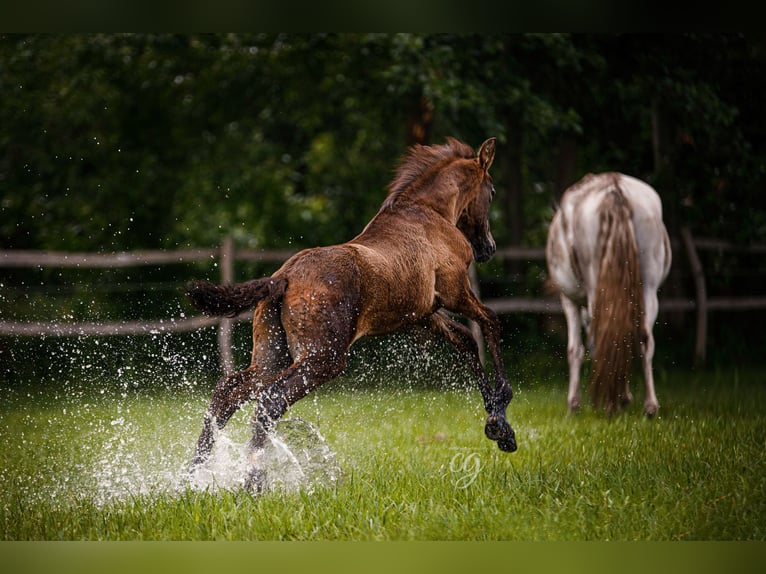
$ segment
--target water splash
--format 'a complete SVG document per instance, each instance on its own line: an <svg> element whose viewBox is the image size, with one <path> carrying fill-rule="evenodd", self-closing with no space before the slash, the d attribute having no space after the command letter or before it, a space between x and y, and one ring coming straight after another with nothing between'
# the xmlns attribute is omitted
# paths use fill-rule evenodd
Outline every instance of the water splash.
<svg viewBox="0 0 766 574"><path fill-rule="evenodd" d="M282 420L262 450L255 454L249 449L246 425L233 424L218 433L216 444L207 463L190 474L189 465L197 427L194 417L159 420L162 408L141 409L141 421L128 411L115 418L85 421L87 411L78 417L83 432L81 442L69 452L58 452L55 464L48 465L43 457L36 466L37 479L24 490L25 505L46 502L56 506L75 499L88 500L99 506L143 496L153 497L182 495L189 490L213 493L224 491L251 490L246 481L256 467L264 476L261 492L302 490L310 493L320 486L331 486L339 483L341 471L335 455L325 439L313 425L297 417ZM157 422L149 425L145 419L147 412ZM40 450L56 447L48 441ZM0 475L0 485L6 479Z"/></svg>
<svg viewBox="0 0 766 574"><path fill-rule="evenodd" d="M251 451L247 444L237 443L223 433L219 433L211 458L190 477L189 484L193 489L207 490L247 488L248 479L256 470L260 475L259 486L261 492L276 491L294 491L303 490L310 493L318 486L332 486L341 479L341 471L335 456L325 439L314 425L296 416L278 421L274 434L268 437L266 445L256 451Z"/></svg>
<svg viewBox="0 0 766 574"><path fill-rule="evenodd" d="M318 485L328 486L336 484L341 478L341 470L334 454L321 434L313 425L297 417L292 417L278 422L276 431L254 463L264 472L263 490L273 490L277 489L292 490L304 489L310 492Z"/></svg>
<svg viewBox="0 0 766 574"><path fill-rule="evenodd" d="M248 450L249 431L246 412L233 420L219 436L210 461L190 477L188 467L211 391L210 361L215 362L216 333L207 331L184 335L155 335L123 339L74 337L48 341L16 343L14 366L25 365L30 369L11 373L11 381L0 383L5 400L0 411L0 439L8 445L0 459L0 492L0 503L26 507L39 503L65 506L81 500L103 505L140 496L176 496L191 490L213 492L244 489L254 467L262 472L262 491L313 491L320 486L333 486L341 482L341 471L332 448L314 426L294 415L280 421L270 442L256 455ZM349 372L335 387L352 393L375 387L369 408L392 409L388 400L414 386L435 384L452 389L464 388L466 377L462 370L442 364L440 352L426 353L406 335L384 340L373 339L352 351ZM31 361L27 358L45 350L46 361ZM322 409L315 411L319 421Z"/></svg>
<svg viewBox="0 0 766 574"><path fill-rule="evenodd" d="M0 406L0 439L6 446L0 457L0 515L4 507L27 508L38 506L56 508L85 503L103 506L137 497L183 496L189 489L212 492L242 489L252 465L246 443L250 437L247 411L234 418L221 434L210 465L190 481L189 464L210 396L211 378L199 350L208 350L201 334L183 338L160 336L136 339L129 349L127 340L67 338L49 344L51 362L21 362L36 367L38 372L12 372L12 381L0 380L3 402ZM290 418L278 424L277 433L262 459L269 468L267 489L313 489L319 484L334 484L341 475L333 452L311 424Z"/></svg>

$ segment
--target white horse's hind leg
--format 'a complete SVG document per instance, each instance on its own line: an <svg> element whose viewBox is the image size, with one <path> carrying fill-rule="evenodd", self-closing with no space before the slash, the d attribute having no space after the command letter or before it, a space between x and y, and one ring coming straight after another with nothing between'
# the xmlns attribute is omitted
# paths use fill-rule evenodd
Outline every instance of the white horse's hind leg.
<svg viewBox="0 0 766 574"><path fill-rule="evenodd" d="M653 327L658 314L658 301L656 289L644 287L644 294L645 313L644 318L644 332L641 338L641 355L643 372L646 390L646 397L644 403L644 412L646 416L651 417L655 416L659 409L659 404L655 392L653 373L653 358L655 350L655 343L653 335Z"/></svg>
<svg viewBox="0 0 766 574"><path fill-rule="evenodd" d="M575 413L579 410L580 400L580 370L584 354L584 347L582 341L582 328L580 316L580 311L577 305L562 293L560 299L566 317L568 338L567 347L567 353L569 368L569 385L567 402L569 413Z"/></svg>

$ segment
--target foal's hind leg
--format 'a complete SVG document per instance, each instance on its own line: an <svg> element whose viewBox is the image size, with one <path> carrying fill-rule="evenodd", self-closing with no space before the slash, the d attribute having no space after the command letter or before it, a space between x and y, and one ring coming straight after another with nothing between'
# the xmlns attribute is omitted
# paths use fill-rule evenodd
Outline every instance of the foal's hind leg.
<svg viewBox="0 0 766 574"><path fill-rule="evenodd" d="M223 429L231 417L246 402L253 399L262 383L276 376L289 365L291 360L287 348L286 338L279 318L281 307L280 302L264 301L257 306L253 321L253 347L251 364L247 369L221 378L216 385L211 401L203 421L203 428L199 437L194 457L191 464L192 469L204 463L209 456L214 445L215 431Z"/></svg>
<svg viewBox="0 0 766 574"><path fill-rule="evenodd" d="M215 432L224 428L233 415L248 398L234 398L237 390L246 387L254 387L259 378L254 367L250 367L242 371L222 377L217 383L209 406L203 420L203 427L199 437L191 464L192 471L206 462L212 451L215 441Z"/></svg>
<svg viewBox="0 0 766 574"><path fill-rule="evenodd" d="M264 385L259 389L252 421L252 436L248 446L255 462L259 450L263 448L268 435L274 431L277 422L286 412L290 406L326 382L336 377L344 371L346 366L345 350L339 353L333 352L313 355L288 367L278 378ZM249 490L260 492L264 480L263 471L256 465L252 467L246 480L245 487Z"/></svg>
<svg viewBox="0 0 766 574"><path fill-rule="evenodd" d="M289 293L283 301L281 324L293 362L275 377L256 389L255 410L252 419L252 437L250 441L251 454L256 457L271 432L290 406L324 383L336 377L346 369L346 354L354 338L358 303L354 298L354 291L334 292L316 292L309 298L299 288L291 297ZM260 490L262 477L256 463L252 469L246 485L249 489Z"/></svg>

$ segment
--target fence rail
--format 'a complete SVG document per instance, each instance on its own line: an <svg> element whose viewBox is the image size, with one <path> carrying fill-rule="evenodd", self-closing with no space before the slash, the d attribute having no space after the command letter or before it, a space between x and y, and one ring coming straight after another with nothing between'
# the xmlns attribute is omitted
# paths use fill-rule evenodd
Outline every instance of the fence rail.
<svg viewBox="0 0 766 574"><path fill-rule="evenodd" d="M208 261L218 262L221 282L232 282L234 278L234 265L236 261L281 263L294 254L294 250L266 250L235 249L231 238L226 238L220 248L204 248L169 251L136 251L107 254L103 253L65 252L20 250L0 250L0 268L40 268L44 267L87 268L120 268L138 266L180 264ZM249 320L250 314L244 313L235 319L221 319L198 316L171 318L165 320L86 323L46 322L17 322L0 320L0 335L23 336L81 336L134 335L190 331L217 325L220 355L223 370L228 373L232 368L231 333L234 320ZM766 309L766 296L724 297L708 297L704 271L698 254L699 250L740 251L766 255L766 245L739 246L718 239L694 238L689 230L685 228L681 232L681 240L674 242L675 262L679 261L679 245L684 246L695 287L695 296L687 298L660 298L660 311L696 311L697 321L695 352L695 362L704 363L707 334L707 316L710 311L721 310L729 311ZM497 313L532 313L557 314L563 312L558 299L550 297L509 297L484 299L485 304ZM503 260L535 261L545 259L545 250L541 247L504 247L497 250L496 257ZM471 280L477 284L474 272Z"/></svg>

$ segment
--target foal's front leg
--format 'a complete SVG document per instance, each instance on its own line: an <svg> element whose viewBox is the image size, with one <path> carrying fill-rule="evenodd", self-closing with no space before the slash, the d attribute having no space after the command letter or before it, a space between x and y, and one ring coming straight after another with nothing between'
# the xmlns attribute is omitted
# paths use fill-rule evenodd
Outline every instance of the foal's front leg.
<svg viewBox="0 0 766 574"><path fill-rule="evenodd" d="M499 449L508 452L514 452L517 448L514 431L506 419L506 409L513 396L512 389L508 381L500 349L500 329L499 322L495 313L480 302L467 285L463 297L455 311L479 324L491 355L495 381L495 387L489 395L488 401L485 397L485 408L489 414L486 421L485 433L488 438L497 441Z"/></svg>
<svg viewBox="0 0 766 574"><path fill-rule="evenodd" d="M437 312L425 319L421 324L432 337L439 337L445 339L455 350L461 358L468 361L468 365L476 379L479 390L486 408L490 412L488 405L492 404L494 400L494 390L490 385L480 359L478 344L469 328L449 317L444 312ZM420 334L415 329L414 334Z"/></svg>
<svg viewBox="0 0 766 574"><path fill-rule="evenodd" d="M487 406L488 416L485 427L485 434L492 440L496 440L500 449L507 452L514 452L517 448L514 431L506 419L506 410L513 396L512 389L508 381L499 346L499 323L494 313L484 306L484 311L488 313L486 322L479 321L492 358L495 381L493 401Z"/></svg>

